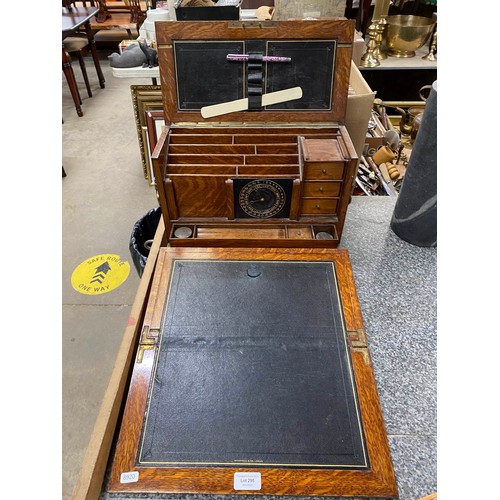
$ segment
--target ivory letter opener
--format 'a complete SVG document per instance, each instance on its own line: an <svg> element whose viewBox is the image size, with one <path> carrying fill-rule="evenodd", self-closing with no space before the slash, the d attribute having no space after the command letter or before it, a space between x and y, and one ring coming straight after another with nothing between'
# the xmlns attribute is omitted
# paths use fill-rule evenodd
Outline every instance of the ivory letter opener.
<svg viewBox="0 0 500 500"><path fill-rule="evenodd" d="M245 98L218 104L207 106L201 108L201 116L204 118L209 118L229 113L248 110L248 98ZM265 94L262 95L262 107L267 106L302 98L302 90L300 86Z"/></svg>

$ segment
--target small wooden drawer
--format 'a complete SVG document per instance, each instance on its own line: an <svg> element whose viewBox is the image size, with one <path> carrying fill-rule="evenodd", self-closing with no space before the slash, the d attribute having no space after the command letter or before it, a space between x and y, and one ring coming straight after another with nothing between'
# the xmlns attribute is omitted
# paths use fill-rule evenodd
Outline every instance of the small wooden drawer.
<svg viewBox="0 0 500 500"><path fill-rule="evenodd" d="M334 198L312 198L308 199L302 199L301 210L302 215L330 214L335 213L337 208L338 199Z"/></svg>
<svg viewBox="0 0 500 500"><path fill-rule="evenodd" d="M339 196L341 188L341 182L308 182L304 182L302 196L306 198L311 197L319 198L326 197L335 197Z"/></svg>
<svg viewBox="0 0 500 500"><path fill-rule="evenodd" d="M345 164L342 162L309 163L308 163L306 162L304 165L304 180L342 180L344 171Z"/></svg>

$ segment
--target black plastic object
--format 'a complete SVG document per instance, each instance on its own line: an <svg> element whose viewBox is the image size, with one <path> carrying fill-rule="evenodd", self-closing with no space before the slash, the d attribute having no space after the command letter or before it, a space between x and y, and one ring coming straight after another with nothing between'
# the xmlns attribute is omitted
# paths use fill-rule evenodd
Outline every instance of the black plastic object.
<svg viewBox="0 0 500 500"><path fill-rule="evenodd" d="M161 216L161 211L160 207L156 207L147 212L143 217L136 222L133 228L129 244L130 253L135 267L141 278L149 255L150 246L155 235Z"/></svg>
<svg viewBox="0 0 500 500"><path fill-rule="evenodd" d="M201 7L178 7L176 10L176 17L178 21L207 20L239 20L240 16L240 8L241 2L237 3L234 5L222 5L222 1L220 5Z"/></svg>
<svg viewBox="0 0 500 500"><path fill-rule="evenodd" d="M391 222L391 228L397 236L411 244L424 247L437 247L437 80L432 85L431 91L427 100L418 134L415 141L405 177L394 210Z"/></svg>

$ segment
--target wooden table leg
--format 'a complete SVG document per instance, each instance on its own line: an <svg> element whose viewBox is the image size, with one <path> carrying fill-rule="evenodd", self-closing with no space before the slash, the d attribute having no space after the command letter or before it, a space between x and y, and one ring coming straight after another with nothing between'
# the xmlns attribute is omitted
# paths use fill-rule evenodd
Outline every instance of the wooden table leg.
<svg viewBox="0 0 500 500"><path fill-rule="evenodd" d="M76 111L78 116L83 116L83 112L81 108L81 99L78 88L76 82L74 73L71 64L71 60L69 55L63 45L62 50L62 68L64 73L75 105Z"/></svg>
<svg viewBox="0 0 500 500"><path fill-rule="evenodd" d="M85 28L92 56L101 88L105 88L105 81L103 73L101 68L93 35L90 25L90 21L85 22Z"/></svg>

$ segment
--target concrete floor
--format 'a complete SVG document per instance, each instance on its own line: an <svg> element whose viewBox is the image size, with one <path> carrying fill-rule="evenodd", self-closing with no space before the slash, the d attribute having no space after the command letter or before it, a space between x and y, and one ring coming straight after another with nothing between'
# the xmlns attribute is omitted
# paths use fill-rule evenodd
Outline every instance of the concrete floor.
<svg viewBox="0 0 500 500"><path fill-rule="evenodd" d="M140 280L131 260L128 246L133 225L150 209L157 206L155 190L148 183L143 174L130 92L130 84L151 84L151 79L119 79L113 78L107 57L109 51L100 53L102 67L106 81L105 88L101 90L91 57L85 59L94 97L88 99L78 63L73 65L83 102L84 117L78 117L66 81L62 81L62 111L64 123L62 127L62 162L67 175L62 180L62 367L63 372L62 441L63 476L62 480L63 500L70 498L112 368L114 359ZM99 295L84 295L73 288L71 282L72 273L79 264L89 258L101 254L116 254L130 263L130 274L123 284L110 292Z"/></svg>

